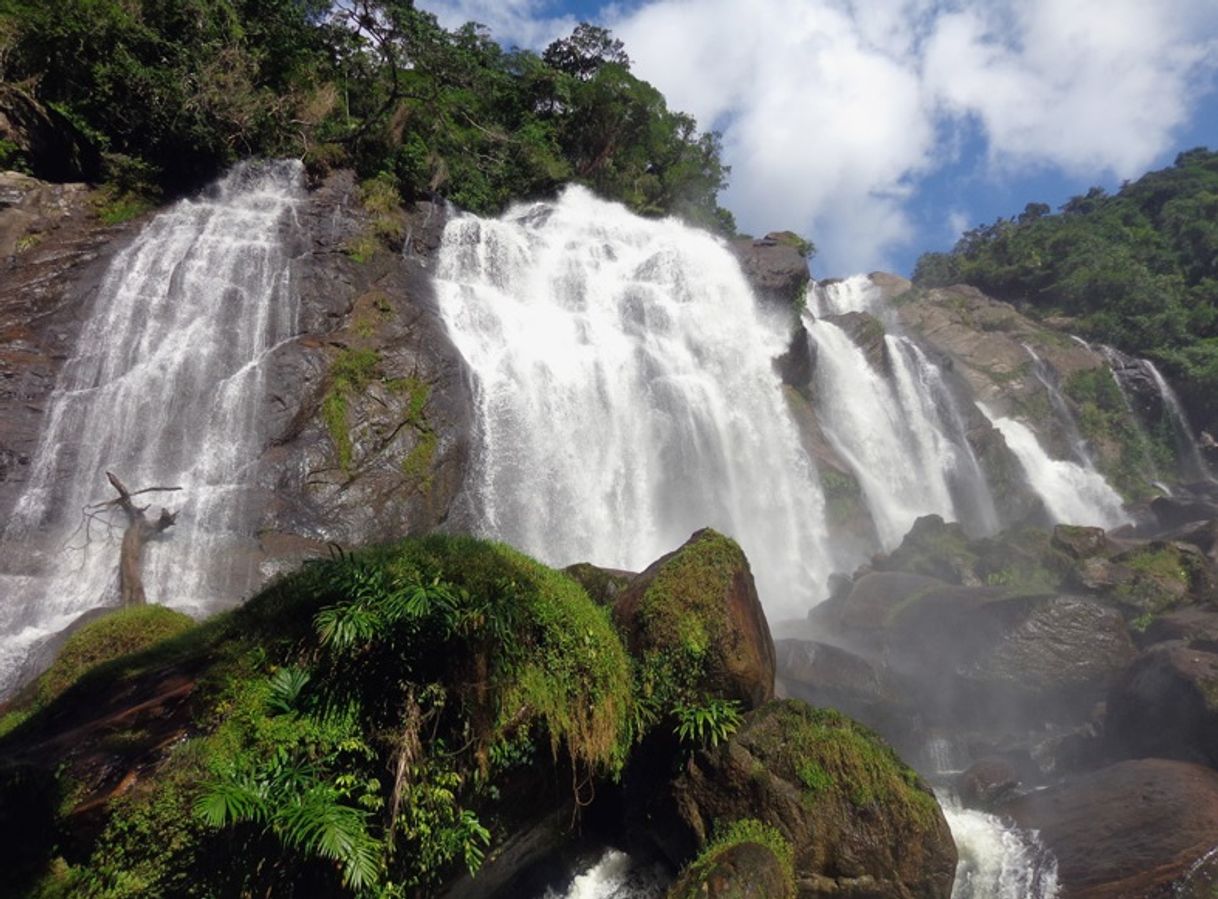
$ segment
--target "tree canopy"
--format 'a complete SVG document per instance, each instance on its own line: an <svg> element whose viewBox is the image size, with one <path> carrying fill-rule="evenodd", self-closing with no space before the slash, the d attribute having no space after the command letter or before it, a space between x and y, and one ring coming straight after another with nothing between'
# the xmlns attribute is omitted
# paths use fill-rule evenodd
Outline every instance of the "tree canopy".
<svg viewBox="0 0 1218 899"><path fill-rule="evenodd" d="M498 213L510 200L545 195L569 180L584 183L644 214L677 214L700 225L731 233L735 223L715 198L728 179L716 133L700 133L692 116L670 110L657 89L633 75L623 44L604 29L585 23L541 53L500 47L483 27L472 23L451 31L405 0L137 0L0 0L0 78L17 84L70 117L104 152L110 174L178 193L214 176L232 161L249 156L299 156L315 174L336 166L354 166L365 177L390 176L406 198L435 192L478 214Z"/></svg>
<svg viewBox="0 0 1218 899"><path fill-rule="evenodd" d="M1098 186L1070 200L1054 215L1044 203L1029 203L1022 214L965 232L950 253L928 253L919 258L913 280L929 287L965 282L1041 316L1065 316L1072 331L1154 360L1164 368L1203 427L1212 427L1218 419L1218 154L1199 148L1180 154L1172 166L1126 183L1112 196Z"/></svg>

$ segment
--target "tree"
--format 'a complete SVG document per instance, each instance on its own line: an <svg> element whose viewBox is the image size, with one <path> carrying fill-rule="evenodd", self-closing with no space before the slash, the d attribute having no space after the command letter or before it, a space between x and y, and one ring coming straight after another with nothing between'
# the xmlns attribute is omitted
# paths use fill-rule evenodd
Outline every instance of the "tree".
<svg viewBox="0 0 1218 899"><path fill-rule="evenodd" d="M621 40L613 38L607 29L582 21L567 38L554 41L543 52L542 59L548 66L584 81L590 80L605 64L614 64L628 70L631 63Z"/></svg>
<svg viewBox="0 0 1218 899"><path fill-rule="evenodd" d="M165 531L175 523L177 514L162 508L158 518L150 520L145 514L149 506L137 507L132 500L133 496L150 492L178 491L180 487L150 487L132 493L112 472L107 472L107 478L120 496L102 505L120 507L125 514L128 522L121 545L119 570L121 599L124 606L146 604L145 592L142 584L141 567L142 550L145 543Z"/></svg>

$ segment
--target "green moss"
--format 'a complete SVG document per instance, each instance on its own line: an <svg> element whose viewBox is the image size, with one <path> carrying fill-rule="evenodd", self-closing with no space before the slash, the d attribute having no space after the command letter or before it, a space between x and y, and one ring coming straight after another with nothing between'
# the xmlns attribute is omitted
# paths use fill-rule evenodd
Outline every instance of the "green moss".
<svg viewBox="0 0 1218 899"><path fill-rule="evenodd" d="M1171 608L1180 603L1194 586L1194 577L1201 573L1193 571L1193 560L1171 543L1155 543L1115 556L1113 561L1132 570L1133 576L1118 584L1115 591L1118 599L1148 613L1157 613Z"/></svg>
<svg viewBox="0 0 1218 899"><path fill-rule="evenodd" d="M747 568L747 561L736 542L707 528L664 563L640 600L636 616L642 652L637 664L638 694L642 709L652 722L670 714L679 703L697 705L716 689L716 672L711 669L711 660L729 657L735 652L735 637L730 631L724 599L737 573Z"/></svg>
<svg viewBox="0 0 1218 899"><path fill-rule="evenodd" d="M330 371L331 385L322 403L322 419L334 444L339 465L343 472L350 473L353 461L353 449L347 417L349 395L362 392L374 378L381 361L377 350L345 348L332 361Z"/></svg>
<svg viewBox="0 0 1218 899"><path fill-rule="evenodd" d="M9 733L39 710L49 705L91 671L123 656L138 653L158 643L180 634L193 626L194 622L186 615L161 606L149 605L114 610L82 627L67 639L51 667L17 698L12 708L0 720L0 736Z"/></svg>
<svg viewBox="0 0 1218 899"><path fill-rule="evenodd" d="M703 848L683 873L679 881L679 892L670 893L671 899L707 896L708 883L725 854L739 846L750 844L765 847L777 861L782 873L784 897L794 899L796 892L793 846L778 829L755 819L741 819L725 824L717 824L713 838ZM716 896L722 895L727 899L737 894L722 894L715 892Z"/></svg>
<svg viewBox="0 0 1218 899"><path fill-rule="evenodd" d="M155 204L152 199L141 194L107 188L100 192L94 202L96 212L101 221L107 225L118 225L136 218L152 209Z"/></svg>
<svg viewBox="0 0 1218 899"><path fill-rule="evenodd" d="M940 816L936 800L919 778L878 735L833 709L810 708L802 702L787 700L770 703L758 710L742 736L745 747L760 757L771 772L790 781L805 784L809 801L832 802L861 810L883 807L895 814L904 815L921 830L935 828ZM812 790L804 776L817 786Z"/></svg>
<svg viewBox="0 0 1218 899"><path fill-rule="evenodd" d="M344 242L343 251L354 261L361 264L368 262L381 246L375 234L369 231L360 233Z"/></svg>
<svg viewBox="0 0 1218 899"><path fill-rule="evenodd" d="M125 655L137 652L183 632L195 624L189 616L162 606L149 605L115 610L86 625L68 638L51 667L37 682L38 699L45 704L59 696L87 672L101 664Z"/></svg>
<svg viewBox="0 0 1218 899"><path fill-rule="evenodd" d="M1148 478L1150 473L1157 470L1172 472L1172 451L1169 437L1165 446L1142 429L1129 412L1114 375L1106 366L1075 372L1063 384L1063 393L1076 404L1079 432L1098 451L1097 466L1114 487L1128 501L1144 500L1158 493Z"/></svg>
<svg viewBox="0 0 1218 899"><path fill-rule="evenodd" d="M408 480L425 494L431 489L433 478L433 469L438 443L438 437L434 431L424 430L419 433L415 444L403 459L401 466L402 472Z"/></svg>
<svg viewBox="0 0 1218 899"><path fill-rule="evenodd" d="M832 525L840 526L847 525L857 520L860 514L864 512L863 496L860 484L851 474L823 465L820 469L820 479L825 499L825 509L827 521Z"/></svg>

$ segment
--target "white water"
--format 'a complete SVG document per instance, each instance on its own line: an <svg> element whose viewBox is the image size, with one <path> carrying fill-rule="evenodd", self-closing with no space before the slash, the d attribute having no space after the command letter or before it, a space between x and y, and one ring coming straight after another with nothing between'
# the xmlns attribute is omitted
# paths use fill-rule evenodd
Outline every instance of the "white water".
<svg viewBox="0 0 1218 899"><path fill-rule="evenodd" d="M709 525L739 540L748 555L770 618L804 614L821 592L830 567L824 546L823 500L818 481L801 447L770 360L785 350L788 322L764 320L734 257L711 236L673 220L644 220L579 188L568 188L557 202L512 208L500 221L461 216L446 225L436 279L440 307L453 339L474 373L480 431L470 497L480 529L558 566L582 560L636 570L683 543L695 529Z"/></svg>
<svg viewBox="0 0 1218 899"><path fill-rule="evenodd" d="M932 512L953 520L956 516L948 478L956 463L956 451L927 417L925 404L918 398L905 407L899 392L873 367L864 354L841 328L827 320L804 321L817 348L815 387L816 408L826 435L858 480L884 550L895 548L918 517ZM913 375L906 370L903 376L912 381Z"/></svg>
<svg viewBox="0 0 1218 899"><path fill-rule="evenodd" d="M653 870L646 868L640 869L629 856L619 850L609 849L589 868L575 876L563 892L547 889L543 899L657 899L664 894L666 888L663 879Z"/></svg>
<svg viewBox="0 0 1218 899"><path fill-rule="evenodd" d="M956 844L959 858L952 893L953 899L1052 899L1058 892L1056 861L1040 842L1036 835L1013 827L994 815L961 807L954 798L940 793L939 798Z"/></svg>
<svg viewBox="0 0 1218 899"><path fill-rule="evenodd" d="M868 275L854 275L844 279L825 284L814 284L812 292L812 311L817 317L854 312L872 312L882 294Z"/></svg>
<svg viewBox="0 0 1218 899"><path fill-rule="evenodd" d="M1056 523L1097 526L1107 529L1116 527L1128 521L1119 495L1098 472L1071 461L1053 459L1044 451L1033 432L1024 424L1013 419L994 416L985 406L977 404L1000 432L1018 459L1028 481Z"/></svg>
<svg viewBox="0 0 1218 899"><path fill-rule="evenodd" d="M1026 344L1022 344L1033 364L1032 373L1044 388L1048 396L1051 407L1065 431L1071 445L1071 449L1080 465L1090 470L1094 470L1094 462L1079 429L1076 421L1057 383L1056 375L1034 350Z"/></svg>
<svg viewBox="0 0 1218 899"><path fill-rule="evenodd" d="M1155 365L1149 360L1141 360L1150 374L1158 390L1165 409L1170 419L1176 444L1178 464L1185 477L1202 480L1210 480L1211 474L1201 455L1193 430L1175 393Z"/></svg>
<svg viewBox="0 0 1218 899"><path fill-rule="evenodd" d="M0 578L5 595L0 611L0 692L10 685L31 645L92 607L117 603L118 542L125 522L79 530L83 507L114 498L104 473L111 470L132 490L153 486L181 486L181 492L146 494L152 517L161 505L180 511L176 525L146 548L142 575L149 600L197 614L239 599L255 574L241 553L242 531L247 537L247 469L262 448L258 417L264 376L260 362L269 350L295 331L296 309L285 239L294 222L294 207L303 194L298 163L243 164L199 198L181 202L156 216L112 262L102 282L72 357L66 363L50 400L28 487L16 505L2 537L7 555Z"/></svg>

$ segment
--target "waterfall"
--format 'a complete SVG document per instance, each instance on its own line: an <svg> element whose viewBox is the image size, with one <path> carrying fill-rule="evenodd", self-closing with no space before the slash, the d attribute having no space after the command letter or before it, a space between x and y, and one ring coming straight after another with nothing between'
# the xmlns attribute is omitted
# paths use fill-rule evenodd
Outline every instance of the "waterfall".
<svg viewBox="0 0 1218 899"><path fill-rule="evenodd" d="M938 796L957 848L959 858L952 890L952 899L1052 899L1058 892L1056 861L1034 834L1013 827L994 815L962 807L953 796L939 790Z"/></svg>
<svg viewBox="0 0 1218 899"><path fill-rule="evenodd" d="M913 341L906 337L889 335L885 337L893 365L898 394L911 422L924 458L940 464L949 477L955 506L970 532L989 536L999 530L999 518L988 483L979 461L967 437L967 430L957 401L944 379L942 372Z"/></svg>
<svg viewBox="0 0 1218 899"><path fill-rule="evenodd" d="M956 516L948 477L955 464L955 450L927 414L926 404L918 397L905 406L900 395L840 327L826 320L804 322L817 348L816 406L828 440L858 478L884 551L896 547L918 517L932 512L953 520ZM906 369L896 379L908 378L907 391L913 391L913 375ZM905 362L897 362L896 367L901 372ZM905 353L893 354L907 361Z"/></svg>
<svg viewBox="0 0 1218 899"><path fill-rule="evenodd" d="M1052 409L1065 431L1076 459L1084 468L1094 470L1094 463L1086 443L1079 430L1076 420L1057 383L1057 376L1030 346L1023 344L1023 348L1028 354L1032 362L1032 372L1041 385L1045 388Z"/></svg>
<svg viewBox="0 0 1218 899"><path fill-rule="evenodd" d="M1098 472L1071 461L1053 459L1044 451L1032 430L1017 420L995 416L980 402L978 406L1000 432L1022 467L1029 483L1040 498L1056 523L1099 526L1109 529L1125 523L1129 520L1124 511L1121 497Z"/></svg>
<svg viewBox="0 0 1218 899"><path fill-rule="evenodd" d="M627 854L615 849L608 849L589 867L574 876L563 892L546 889L543 899L658 899L665 894L667 887L666 879L657 866L641 866Z"/></svg>
<svg viewBox="0 0 1218 899"><path fill-rule="evenodd" d="M845 279L815 284L812 291L812 312L819 317L850 312L871 312L880 296L880 292L868 275L853 275Z"/></svg>
<svg viewBox="0 0 1218 899"><path fill-rule="evenodd" d="M1156 366L1150 360L1142 360L1158 391L1170 423L1176 447L1178 463L1184 477L1195 480L1210 480L1212 476L1201 455L1193 430L1175 393Z"/></svg>
<svg viewBox="0 0 1218 899"><path fill-rule="evenodd" d="M821 593L830 567L824 544L823 498L812 466L804 453L770 361L784 351L789 321L770 321L761 314L735 259L718 239L673 220L644 220L579 188L568 188L556 202L514 207L499 221L461 215L446 224L436 274L438 302L452 338L473 372L480 430L473 473L466 487L472 517L480 529L556 565L580 561L636 569L683 543L694 529L709 525L739 540L748 555L770 618L804 614Z"/></svg>
<svg viewBox="0 0 1218 899"><path fill-rule="evenodd" d="M82 529L82 508L115 497L104 475L112 470L133 490L154 486L181 486L181 493L148 493L148 501L181 510L175 527L146 547L142 573L149 600L197 614L237 600L251 585L257 570L245 544L251 535L248 470L263 447L259 418L264 372L259 363L274 346L294 333L297 318L286 240L295 222L294 207L303 195L299 163L244 163L197 199L184 200L156 216L109 265L70 359L65 363L49 403L28 486L15 507L2 537L7 555L0 578L6 597L0 608L0 692L12 684L30 647L88 609L117 602L118 527L111 534L96 522Z"/></svg>

